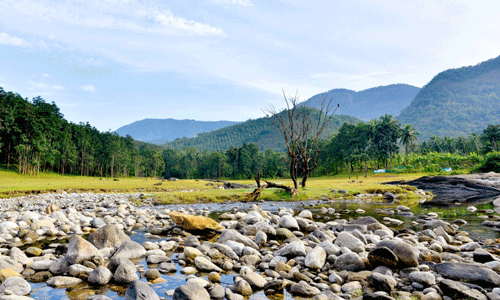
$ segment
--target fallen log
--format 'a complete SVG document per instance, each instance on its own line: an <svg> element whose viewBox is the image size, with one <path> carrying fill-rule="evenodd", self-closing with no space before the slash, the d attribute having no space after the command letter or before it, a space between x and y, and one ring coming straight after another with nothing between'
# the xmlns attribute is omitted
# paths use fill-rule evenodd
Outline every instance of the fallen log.
<svg viewBox="0 0 500 300"><path fill-rule="evenodd" d="M292 197L298 194L298 191L294 188L286 186L281 184L277 184L269 181L264 181L267 183L264 185L262 185L254 190L254 191L248 194L246 198L246 202L249 202L257 200L257 198L261 195L262 191L268 188L277 188L282 189L289 193Z"/></svg>

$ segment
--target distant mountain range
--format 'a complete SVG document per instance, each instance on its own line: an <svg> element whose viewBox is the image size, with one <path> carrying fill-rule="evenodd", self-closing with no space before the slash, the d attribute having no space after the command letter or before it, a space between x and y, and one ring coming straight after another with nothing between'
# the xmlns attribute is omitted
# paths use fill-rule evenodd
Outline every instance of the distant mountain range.
<svg viewBox="0 0 500 300"><path fill-rule="evenodd" d="M350 115L365 121L377 118L386 114L395 116L400 114L402 110L408 106L420 90L420 88L405 84L394 84L392 85L375 87L357 92L352 90L344 89L334 89L324 93L318 94L301 103L300 105L320 109L322 101L326 98L328 102L331 100L335 105L339 103L339 107L336 112L337 114Z"/></svg>
<svg viewBox="0 0 500 300"><path fill-rule="evenodd" d="M176 149L184 149L190 147L194 147L202 151L206 150L213 151L227 150L232 147L239 147L246 143L255 143L260 150L271 149L277 151L281 151L285 149L285 144L283 136L278 129L272 122L270 117L264 117L253 120L249 120L245 122L205 133L200 133L196 138L187 138L177 139L172 142L167 143L165 146ZM360 120L351 116L339 115L335 115L324 131L322 137L326 138L337 132L344 123L358 124ZM312 110L316 114L319 112L316 110Z"/></svg>
<svg viewBox="0 0 500 300"><path fill-rule="evenodd" d="M471 133L479 133L490 124L500 124L500 56L473 66L447 70L438 74L426 85L420 91L408 107L404 109L397 118L402 124L412 124L420 133L419 138L426 140L433 135L454 137L467 135Z"/></svg>
<svg viewBox="0 0 500 300"><path fill-rule="evenodd" d="M130 135L137 140L157 144L164 144L177 138L187 137L188 138L196 137L200 132L207 132L215 130L240 123L241 122L225 121L199 121L186 119L184 120L178 120L169 118L171 119L144 119L121 127L116 130L117 133L122 136Z"/></svg>
<svg viewBox="0 0 500 300"><path fill-rule="evenodd" d="M328 130L329 134L336 132L344 122L353 123L374 119L387 114L395 116L403 125L412 124L420 134L419 138L424 141L433 135L454 137L467 135L471 133L479 133L490 124L500 124L500 56L473 66L447 70L436 75L428 84L421 88L405 84L396 84L372 88L357 92L345 89L335 89L314 96L299 104L313 108L320 108L321 101L325 98L339 104L333 127ZM282 137L267 117L241 123L228 121L208 122L191 120L157 119L145 119L119 128L116 132L123 136L127 134L138 140L163 144L167 142L169 147L180 149L193 146L201 150L223 150L233 146L240 146L246 142L256 143L261 149L283 149Z"/></svg>

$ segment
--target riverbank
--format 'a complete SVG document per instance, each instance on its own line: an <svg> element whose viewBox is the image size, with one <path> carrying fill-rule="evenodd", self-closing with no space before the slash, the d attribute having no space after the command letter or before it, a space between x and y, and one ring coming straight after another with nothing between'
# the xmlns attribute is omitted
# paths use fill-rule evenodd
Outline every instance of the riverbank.
<svg viewBox="0 0 500 300"><path fill-rule="evenodd" d="M467 218L454 218L448 213L418 211L399 204L364 203L357 199L335 201L327 200L243 204L235 203L152 207L153 199L146 194L91 194L61 193L5 199L0 204L0 282L0 292L26 295L32 299L138 299L131 296L139 291L152 299L234 299L297 299L303 297L317 299L439 299L452 295L500 296L493 287L500 282L499 240L497 234L479 235L468 234L477 227L468 227L475 219L479 225L484 220L498 220L498 214L479 208ZM174 211L187 215L210 216L219 223L203 221L213 230L192 231L194 225L186 221L177 221L171 216ZM145 207L134 206L140 201Z"/></svg>

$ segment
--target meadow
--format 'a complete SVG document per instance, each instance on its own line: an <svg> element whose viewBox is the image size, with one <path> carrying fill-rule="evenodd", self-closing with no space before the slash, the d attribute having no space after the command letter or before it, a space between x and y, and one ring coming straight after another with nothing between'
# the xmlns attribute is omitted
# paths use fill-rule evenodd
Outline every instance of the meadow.
<svg viewBox="0 0 500 300"><path fill-rule="evenodd" d="M222 183L198 179L190 179L173 181L138 177L116 178L118 179L68 175L63 176L55 173L41 173L37 176L21 175L13 171L0 170L0 198L43 193L68 192L86 192L109 193L138 192L152 195L156 204L198 203L205 202L245 201L247 193L253 192L253 188L239 189L221 189ZM350 196L358 194L391 192L399 194L401 199L406 199L411 202L419 197L412 193L414 188L407 186L384 185L385 182L405 180L410 180L426 175L422 173L413 173L409 174L370 174L366 178L361 176L357 178L340 175L333 177L315 177L309 179L307 188L300 188L298 196L292 197L286 192L276 189L265 189L258 199L270 201L287 200L338 199L347 195L331 192L345 189ZM292 181L288 179L269 179L274 182L292 186ZM232 182L244 184L256 184L251 180L229 180Z"/></svg>

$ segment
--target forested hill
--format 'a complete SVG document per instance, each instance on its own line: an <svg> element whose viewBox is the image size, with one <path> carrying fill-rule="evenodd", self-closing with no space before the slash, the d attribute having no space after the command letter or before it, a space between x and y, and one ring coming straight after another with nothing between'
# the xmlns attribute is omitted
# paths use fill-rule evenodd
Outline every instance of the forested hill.
<svg viewBox="0 0 500 300"><path fill-rule="evenodd" d="M285 147L283 136L276 126L272 124L271 117L264 117L253 120L249 120L239 124L223 128L207 133L200 133L196 138L180 138L166 144L166 146L175 149L184 149L190 147L194 147L202 151L206 150L213 151L226 150L232 147L240 147L245 143L254 143L261 151L269 149L277 151L282 151ZM354 117L342 115L335 115L328 125L323 134L323 138L327 138L332 134L337 132L344 123L356 124L361 121ZM318 110L312 110L317 114Z"/></svg>
<svg viewBox="0 0 500 300"><path fill-rule="evenodd" d="M368 89L357 92L352 90L344 89L334 89L327 92L316 95L300 104L310 107L320 109L321 103L325 97L329 100L332 99L333 103L341 105L336 112L340 114L353 116L362 120L367 121L378 118L386 114L393 115L399 115L403 109L408 106L418 93L421 88L405 84L392 84L394 85L382 86Z"/></svg>
<svg viewBox="0 0 500 300"><path fill-rule="evenodd" d="M500 56L473 66L447 70L438 74L425 86L421 90L409 106L403 110L397 119L404 124L411 124L420 132L419 139L427 139L433 135L441 137L445 136L456 137L479 132L484 129L490 124L500 124Z"/></svg>
<svg viewBox="0 0 500 300"><path fill-rule="evenodd" d="M167 142L175 140L177 138L187 137L189 138L194 137L198 134L204 132L208 132L240 123L241 122L225 121L210 121L182 120L170 119L145 119L120 127L116 131L119 135L124 136L129 135L137 140L159 144L163 144Z"/></svg>

